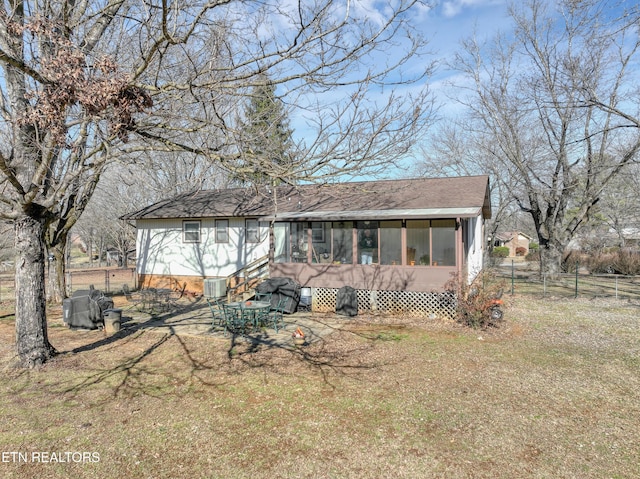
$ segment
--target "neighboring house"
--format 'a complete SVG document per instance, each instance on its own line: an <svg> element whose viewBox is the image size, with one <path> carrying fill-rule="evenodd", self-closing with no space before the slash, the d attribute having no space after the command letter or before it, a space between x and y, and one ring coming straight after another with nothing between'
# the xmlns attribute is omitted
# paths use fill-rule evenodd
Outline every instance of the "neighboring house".
<svg viewBox="0 0 640 479"><path fill-rule="evenodd" d="M352 286L373 302L382 303L383 292L424 293L442 292L446 283L455 275L470 283L483 267L484 223L491 215L488 176L392 180L315 185L245 188L195 192L160 202L125 216L136 223L139 285L151 285L187 282L189 289L203 290L203 280L210 278L231 278L250 263L268 259L269 276L293 278L303 286L314 289L314 307L321 310L323 301L330 306L339 287Z"/></svg>
<svg viewBox="0 0 640 479"><path fill-rule="evenodd" d="M516 232L505 232L496 234L493 243L493 247L509 247L509 257L522 256L526 256L529 251L529 246L532 238L524 233L515 231Z"/></svg>

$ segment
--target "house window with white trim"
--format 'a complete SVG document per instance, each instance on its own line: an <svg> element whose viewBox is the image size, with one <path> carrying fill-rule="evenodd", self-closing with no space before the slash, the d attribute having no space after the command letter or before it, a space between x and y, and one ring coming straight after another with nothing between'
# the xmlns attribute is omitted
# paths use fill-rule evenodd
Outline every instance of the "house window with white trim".
<svg viewBox="0 0 640 479"><path fill-rule="evenodd" d="M225 219L223 220L215 220L215 239L216 243L229 243L229 220Z"/></svg>
<svg viewBox="0 0 640 479"><path fill-rule="evenodd" d="M200 239L201 221L183 221L183 243L199 243Z"/></svg>
<svg viewBox="0 0 640 479"><path fill-rule="evenodd" d="M246 219L245 221L246 243L260 243L260 233L259 224L258 220L254 219Z"/></svg>

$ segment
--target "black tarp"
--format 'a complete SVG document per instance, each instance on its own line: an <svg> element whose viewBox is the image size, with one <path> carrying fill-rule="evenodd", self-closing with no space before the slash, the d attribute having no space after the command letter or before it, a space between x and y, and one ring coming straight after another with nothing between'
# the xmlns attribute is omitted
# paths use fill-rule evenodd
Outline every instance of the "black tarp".
<svg viewBox="0 0 640 479"><path fill-rule="evenodd" d="M259 284L256 288L256 293L271 293L272 295L271 302L272 308L276 308L280 301L284 300L283 312L289 314L294 313L297 309L300 298L301 285L291 278L270 278Z"/></svg>
<svg viewBox="0 0 640 479"><path fill-rule="evenodd" d="M341 315L350 316L356 316L358 313L358 307L357 292L353 287L347 286L343 286L338 291L336 297L336 313Z"/></svg>
<svg viewBox="0 0 640 479"><path fill-rule="evenodd" d="M105 311L114 307L114 303L112 299L105 296L100 290L92 289L86 290L79 290L73 293L72 297L63 300L63 320L68 326L73 328L96 329L103 325L103 315Z"/></svg>

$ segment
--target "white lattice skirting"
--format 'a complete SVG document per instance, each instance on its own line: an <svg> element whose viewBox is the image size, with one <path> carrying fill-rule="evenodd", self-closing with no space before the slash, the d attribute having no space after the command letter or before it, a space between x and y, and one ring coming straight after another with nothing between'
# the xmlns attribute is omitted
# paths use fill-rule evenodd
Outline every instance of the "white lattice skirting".
<svg viewBox="0 0 640 479"><path fill-rule="evenodd" d="M376 311L394 314L408 314L414 316L430 316L455 318L456 310L456 298L449 293L397 291L379 291L357 290L358 312L372 312ZM338 289L326 288L311 288L312 300L312 310L319 312L331 312L336 310L336 298Z"/></svg>

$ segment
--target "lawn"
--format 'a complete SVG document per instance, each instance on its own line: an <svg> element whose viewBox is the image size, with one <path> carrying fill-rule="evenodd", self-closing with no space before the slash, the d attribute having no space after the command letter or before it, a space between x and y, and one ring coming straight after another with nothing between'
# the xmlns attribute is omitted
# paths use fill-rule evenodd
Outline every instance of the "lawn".
<svg viewBox="0 0 640 479"><path fill-rule="evenodd" d="M447 321L360 316L322 342L298 349L269 349L246 342L141 332L109 338L98 332L68 331L56 316L50 320L50 341L62 353L40 370L12 369L13 317L7 314L0 318L0 356L2 367L0 386L0 478L18 478L392 478L640 478L640 307L636 302L507 298L506 325L499 330L473 331Z"/></svg>

